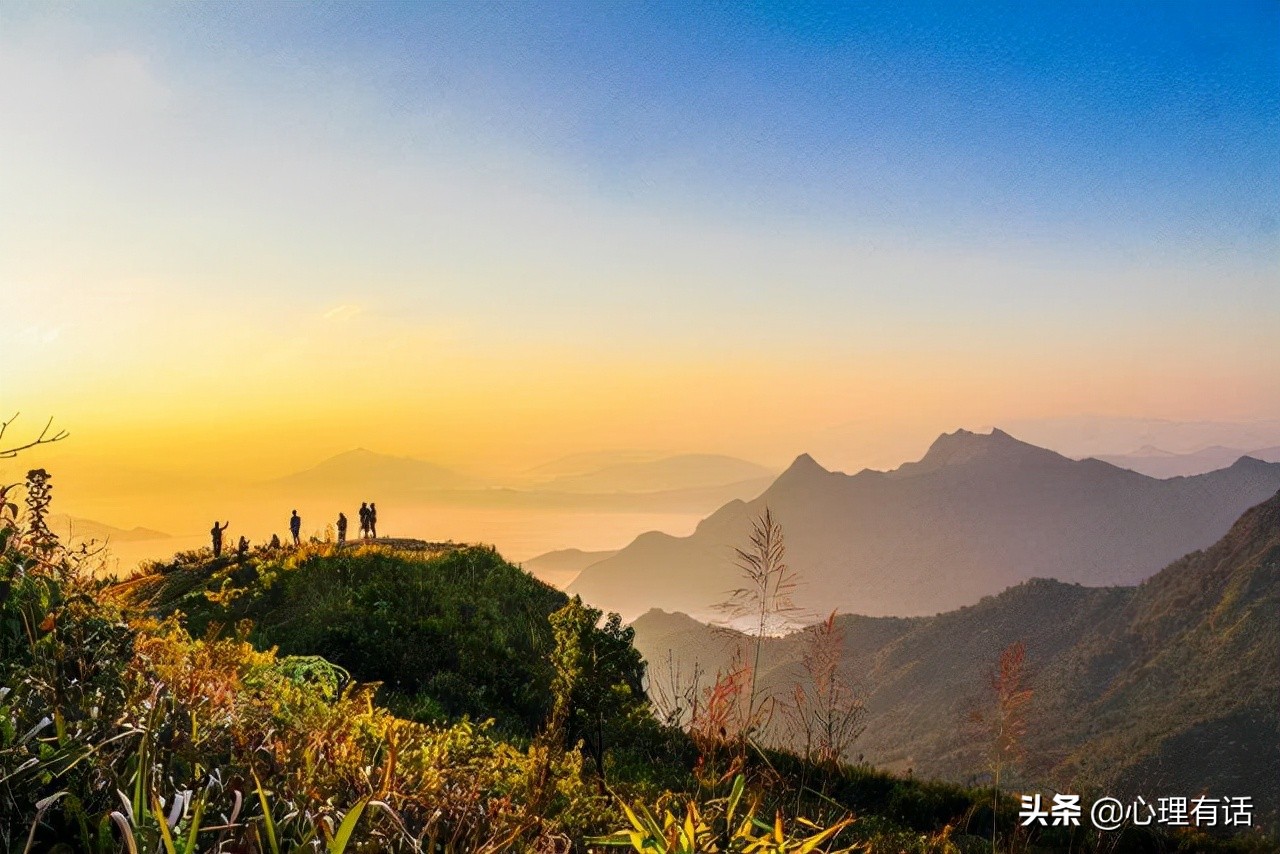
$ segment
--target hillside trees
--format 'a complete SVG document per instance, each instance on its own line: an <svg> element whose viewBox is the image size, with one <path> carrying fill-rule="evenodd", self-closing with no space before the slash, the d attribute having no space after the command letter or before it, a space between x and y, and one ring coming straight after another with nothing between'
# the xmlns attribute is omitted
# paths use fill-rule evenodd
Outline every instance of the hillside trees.
<svg viewBox="0 0 1280 854"><path fill-rule="evenodd" d="M553 658L557 670L555 716L563 718L567 744L582 743L584 751L591 760L602 784L606 776L606 753L610 746L620 742L633 730L653 723L649 718L644 692L645 663L633 645L634 630L622 624L619 614L610 614L601 626L602 612L583 604L580 597L575 597L549 617L556 644Z"/></svg>

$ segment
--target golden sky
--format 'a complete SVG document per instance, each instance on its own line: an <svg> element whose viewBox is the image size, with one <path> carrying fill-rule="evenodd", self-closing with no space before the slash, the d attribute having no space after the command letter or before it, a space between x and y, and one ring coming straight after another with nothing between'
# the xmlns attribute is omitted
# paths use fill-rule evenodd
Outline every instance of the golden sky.
<svg viewBox="0 0 1280 854"><path fill-rule="evenodd" d="M1080 414L1202 420L1280 418L1280 255L1274 222L1275 142L1263 113L1198 120L1194 139L1171 102L1151 102L1152 126L1114 125L1118 141L1095 150L1091 125L1045 91L1043 137L1026 136L1010 101L938 116L928 134L910 132L939 105L898 102L919 66L888 64L883 92L859 82L857 109L883 122L847 125L830 109L815 119L762 66L711 79L700 103L599 102L549 54L510 22L489 21L477 54L364 45L337 21L266 15L254 26L212 10L135 14L32 6L0 17L0 404L37 422L51 415L74 434L63 453L80 464L215 477L277 477L358 445L501 477L573 451L627 448L731 453L778 468L805 450L832 467L890 466L918 455L939 431ZM525 66L494 64L509 38ZM744 130L772 114L781 137ZM1096 120L1121 115L1100 93ZM1191 144L1226 134L1218 154Z"/></svg>

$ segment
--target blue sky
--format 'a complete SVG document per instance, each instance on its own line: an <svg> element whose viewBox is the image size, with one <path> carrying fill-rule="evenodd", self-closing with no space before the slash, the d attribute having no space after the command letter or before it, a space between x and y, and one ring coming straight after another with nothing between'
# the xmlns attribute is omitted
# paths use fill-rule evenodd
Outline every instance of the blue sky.
<svg viewBox="0 0 1280 854"><path fill-rule="evenodd" d="M744 218L793 218L809 224L927 232L935 239L1068 243L1088 239L1119 250L1162 242L1250 250L1274 248L1280 230L1280 5L1265 3L953 4L467 4L269 5L246 15L243 7L186 6L152 34L179 52L173 61L223 64L232 56L245 86L262 73L278 75L297 88L352 87L366 91L379 109L407 114L460 113L478 130L566 165L600 193L665 205L708 206Z"/></svg>
<svg viewBox="0 0 1280 854"><path fill-rule="evenodd" d="M185 4L89 13L73 5L67 15L90 18L105 42L114 36L140 46L172 71L309 99L329 89L357 94L381 123L447 110L477 132L563 164L602 194L665 205L704 205L746 218L791 218L820 226L926 231L935 239L999 241L1020 238L1059 244L1088 239L1118 249L1163 242L1249 250L1275 249L1280 228L1280 5L1272 2L780 4L456 3Z"/></svg>

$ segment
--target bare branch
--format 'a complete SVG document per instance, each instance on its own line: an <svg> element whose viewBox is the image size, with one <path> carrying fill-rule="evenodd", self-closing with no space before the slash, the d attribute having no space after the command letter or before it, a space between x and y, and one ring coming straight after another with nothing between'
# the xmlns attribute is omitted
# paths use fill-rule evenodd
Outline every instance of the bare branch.
<svg viewBox="0 0 1280 854"><path fill-rule="evenodd" d="M68 431L60 429L50 435L53 419L51 416L38 436L33 440L18 446L7 448L0 448L0 459L7 459L15 457L18 453L41 445L48 444L63 440L69 436ZM8 427L16 421L21 412L17 412L8 420L0 423L0 439L2 439Z"/></svg>

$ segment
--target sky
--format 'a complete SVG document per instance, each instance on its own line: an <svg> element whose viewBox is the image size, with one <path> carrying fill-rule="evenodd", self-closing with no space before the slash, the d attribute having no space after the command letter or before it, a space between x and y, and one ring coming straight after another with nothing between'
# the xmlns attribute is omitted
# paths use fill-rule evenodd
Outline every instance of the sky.
<svg viewBox="0 0 1280 854"><path fill-rule="evenodd" d="M248 471L278 477L358 445L487 473L518 471L563 454L618 448L726 452L778 467L805 450L837 469L901 463L942 429L1083 416L1243 421L1280 418L1280 3L654 3L389 3L147 4L4 3L0 19L0 404L34 423L51 416L73 433L67 452L91 462L195 476Z"/></svg>

